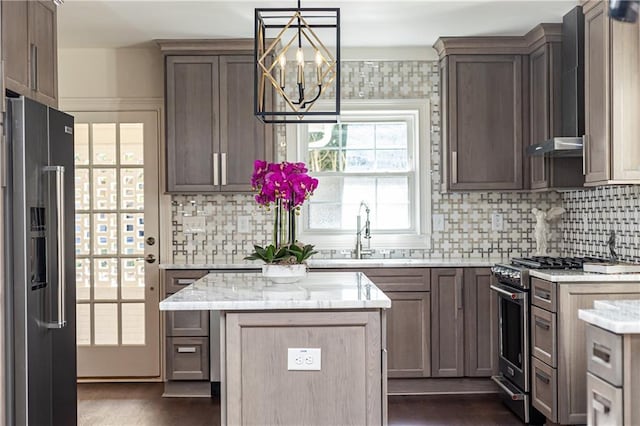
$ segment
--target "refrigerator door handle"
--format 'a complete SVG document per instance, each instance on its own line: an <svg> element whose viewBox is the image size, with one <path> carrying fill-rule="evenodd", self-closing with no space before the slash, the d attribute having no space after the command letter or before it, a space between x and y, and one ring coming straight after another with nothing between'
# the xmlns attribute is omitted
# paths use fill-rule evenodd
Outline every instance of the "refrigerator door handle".
<svg viewBox="0 0 640 426"><path fill-rule="evenodd" d="M43 168L45 172L54 172L56 185L56 199L57 251L58 288L57 295L58 316L57 320L49 324L48 328L63 328L67 325L65 309L65 303L66 281L64 260L65 246L65 224L64 195L64 174L65 170L63 166L48 166Z"/></svg>

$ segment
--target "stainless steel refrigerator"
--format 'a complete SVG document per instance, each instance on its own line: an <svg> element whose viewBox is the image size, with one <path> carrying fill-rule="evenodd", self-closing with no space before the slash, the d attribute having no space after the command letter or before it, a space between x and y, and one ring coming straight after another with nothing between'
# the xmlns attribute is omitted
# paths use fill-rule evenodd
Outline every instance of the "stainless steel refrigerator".
<svg viewBox="0 0 640 426"><path fill-rule="evenodd" d="M7 115L8 173L5 230L6 273L5 286L7 306L5 310L6 334L8 342L6 355L7 395L6 425L73 425L77 424L75 305L74 202L74 172L73 117L24 97L7 99Z"/></svg>

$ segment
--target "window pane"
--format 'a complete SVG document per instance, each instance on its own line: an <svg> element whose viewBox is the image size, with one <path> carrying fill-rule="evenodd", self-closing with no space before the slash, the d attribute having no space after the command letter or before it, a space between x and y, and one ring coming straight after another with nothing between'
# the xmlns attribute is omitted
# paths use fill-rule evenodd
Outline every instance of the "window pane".
<svg viewBox="0 0 640 426"><path fill-rule="evenodd" d="M113 258L107 259L94 259L94 299L103 300L113 300L117 299L118 287L118 260Z"/></svg>
<svg viewBox="0 0 640 426"><path fill-rule="evenodd" d="M94 245L93 249L95 254L99 255L116 254L118 241L117 232L117 214L98 213L93 215L94 221L94 233L93 237L94 241Z"/></svg>
<svg viewBox="0 0 640 426"><path fill-rule="evenodd" d="M342 198L343 187L342 182L343 178L339 177L322 176L318 178L318 186L314 193L312 200L315 202L339 202Z"/></svg>
<svg viewBox="0 0 640 426"><path fill-rule="evenodd" d="M374 149L375 137L375 124L372 123L368 124L357 123L357 124L350 123L343 126L343 132L345 132L346 148L349 149Z"/></svg>
<svg viewBox="0 0 640 426"><path fill-rule="evenodd" d="M372 230L378 229L393 230L406 229L410 227L409 214L409 204L399 204L395 203L391 204L387 203L377 204L375 213L372 217Z"/></svg>
<svg viewBox="0 0 640 426"><path fill-rule="evenodd" d="M121 233L122 238L121 245L121 254L129 255L136 254L142 255L144 252L144 214L121 214L121 224L122 228Z"/></svg>
<svg viewBox="0 0 640 426"><path fill-rule="evenodd" d="M121 259L121 291L123 299L131 299L144 300L145 296L144 292L145 288L144 273L144 261L136 259Z"/></svg>
<svg viewBox="0 0 640 426"><path fill-rule="evenodd" d="M121 169L121 208L128 210L144 210L144 168L132 168L130 169Z"/></svg>
<svg viewBox="0 0 640 426"><path fill-rule="evenodd" d="M144 156L144 134L143 123L120 123L120 150L121 164L132 165L139 165L143 164Z"/></svg>
<svg viewBox="0 0 640 426"><path fill-rule="evenodd" d="M76 296L77 300L89 300L90 298L91 277L90 260L88 259L76 259Z"/></svg>
<svg viewBox="0 0 640 426"><path fill-rule="evenodd" d="M311 172L334 172L341 171L344 163L344 152L333 149L315 149L308 152L308 167Z"/></svg>
<svg viewBox="0 0 640 426"><path fill-rule="evenodd" d="M86 123L76 123L74 126L74 157L76 165L89 165L89 125Z"/></svg>
<svg viewBox="0 0 640 426"><path fill-rule="evenodd" d="M93 123L92 128L93 133L92 136L93 163L101 165L112 165L116 163L116 127L115 123Z"/></svg>
<svg viewBox="0 0 640 426"><path fill-rule="evenodd" d="M94 306L94 327L95 345L118 345L118 321L117 304L113 303L96 303Z"/></svg>
<svg viewBox="0 0 640 426"><path fill-rule="evenodd" d="M75 204L76 210L90 210L90 192L89 169L83 168L75 168Z"/></svg>
<svg viewBox="0 0 640 426"><path fill-rule="evenodd" d="M408 156L406 150L378 150L376 153L376 171L406 171L408 168Z"/></svg>
<svg viewBox="0 0 640 426"><path fill-rule="evenodd" d="M375 150L348 150L345 154L345 158L346 156L344 171L347 172L356 172L373 171L375 166Z"/></svg>
<svg viewBox="0 0 640 426"><path fill-rule="evenodd" d="M145 307L144 303L124 303L121 305L122 313L122 345L145 345Z"/></svg>
<svg viewBox="0 0 640 426"><path fill-rule="evenodd" d="M408 177L394 177L392 178L377 178L377 199L379 203L409 203L409 194Z"/></svg>
<svg viewBox="0 0 640 426"><path fill-rule="evenodd" d="M406 150L408 146L408 132L406 123L402 122L403 123L378 123L376 126L376 149L400 148Z"/></svg>
<svg viewBox="0 0 640 426"><path fill-rule="evenodd" d="M117 207L117 190L116 169L93 169L93 185L94 189L93 194L93 208L99 210L115 210Z"/></svg>
<svg viewBox="0 0 640 426"><path fill-rule="evenodd" d="M77 345L91 345L91 327L90 304L76 304L76 323Z"/></svg>
<svg viewBox="0 0 640 426"><path fill-rule="evenodd" d="M90 214L76 214L75 221L75 249L77 255L89 255L90 253L91 230L90 219Z"/></svg>
<svg viewBox="0 0 640 426"><path fill-rule="evenodd" d="M340 205L324 204L309 204L309 227L312 229L341 229L341 224L342 210Z"/></svg>
<svg viewBox="0 0 640 426"><path fill-rule="evenodd" d="M352 204L359 205L361 201L364 201L371 206L375 205L376 198L375 200L376 191L375 189L376 179L372 177L346 177L344 180L344 185L342 201L343 204Z"/></svg>

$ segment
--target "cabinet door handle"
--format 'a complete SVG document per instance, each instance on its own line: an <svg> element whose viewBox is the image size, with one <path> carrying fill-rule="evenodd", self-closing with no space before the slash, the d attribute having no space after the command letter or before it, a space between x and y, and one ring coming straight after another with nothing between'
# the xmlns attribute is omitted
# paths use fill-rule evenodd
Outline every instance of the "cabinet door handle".
<svg viewBox="0 0 640 426"><path fill-rule="evenodd" d="M458 297L457 305L457 309L461 311L464 307L464 303L463 296L464 298L463 290L463 286L462 282L456 282L457 290L457 299Z"/></svg>
<svg viewBox="0 0 640 426"><path fill-rule="evenodd" d="M223 186L227 185L227 155L224 151L222 154L221 152L221 166L222 184Z"/></svg>
<svg viewBox="0 0 640 426"><path fill-rule="evenodd" d="M550 382L550 377L538 371L535 372L536 377L546 384L549 384Z"/></svg>
<svg viewBox="0 0 640 426"><path fill-rule="evenodd" d="M197 349L195 348L197 347L178 347L177 350L178 353L195 353Z"/></svg>
<svg viewBox="0 0 640 426"><path fill-rule="evenodd" d="M592 400L592 407L593 409L602 413L607 414L610 412L611 408L611 401L605 398L594 392Z"/></svg>
<svg viewBox="0 0 640 426"><path fill-rule="evenodd" d="M182 285L189 285L194 283L195 281L195 279L178 279L177 282L177 284Z"/></svg>
<svg viewBox="0 0 640 426"><path fill-rule="evenodd" d="M551 301L551 297L550 293L543 290L536 289L534 293L534 296L537 298L542 300L546 302L550 302Z"/></svg>
<svg viewBox="0 0 640 426"><path fill-rule="evenodd" d="M610 364L611 353L611 349L603 345L594 342L592 350L593 359L605 364Z"/></svg>
<svg viewBox="0 0 640 426"><path fill-rule="evenodd" d="M215 186L219 185L218 161L218 153L213 153L213 185Z"/></svg>
<svg viewBox="0 0 640 426"><path fill-rule="evenodd" d="M536 318L535 321L536 326L543 329L548 330L550 329L550 323L547 321L542 319Z"/></svg>
<svg viewBox="0 0 640 426"><path fill-rule="evenodd" d="M31 65L30 69L31 73L31 88L38 91L38 80L37 76L38 68L38 64L37 45L31 42L30 49Z"/></svg>
<svg viewBox="0 0 640 426"><path fill-rule="evenodd" d="M453 184L457 184L458 182L457 171L458 173L458 166L457 151L452 151L451 154L451 183Z"/></svg>
<svg viewBox="0 0 640 426"><path fill-rule="evenodd" d="M582 151L583 156L582 160L583 166L583 175L586 175L586 164L587 160L586 155L587 157L587 150L588 138L587 134L582 136L583 146Z"/></svg>

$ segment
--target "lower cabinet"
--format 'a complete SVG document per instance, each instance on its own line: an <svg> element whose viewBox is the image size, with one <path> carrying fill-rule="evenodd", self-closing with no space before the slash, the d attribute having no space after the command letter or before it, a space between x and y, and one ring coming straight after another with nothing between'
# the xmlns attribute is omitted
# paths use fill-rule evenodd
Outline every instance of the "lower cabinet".
<svg viewBox="0 0 640 426"><path fill-rule="evenodd" d="M356 270L366 274L392 301L392 307L387 312L387 365L389 378L460 377L489 377L497 372L498 319L497 299L490 291L491 272L489 268L363 268ZM317 269L321 271L354 271L357 269Z"/></svg>
<svg viewBox="0 0 640 426"><path fill-rule="evenodd" d="M498 326L497 298L492 294L490 288L491 274L489 268L433 268L431 272L431 326L432 348L431 371L433 377L489 377L497 372Z"/></svg>
<svg viewBox="0 0 640 426"><path fill-rule="evenodd" d="M209 311L167 311L165 315L166 344L165 357L166 372L165 376L167 381L208 381L210 377L209 334ZM167 270L164 274L164 287L165 295L168 296L186 287L207 274L208 270Z"/></svg>

